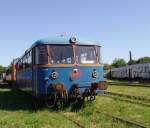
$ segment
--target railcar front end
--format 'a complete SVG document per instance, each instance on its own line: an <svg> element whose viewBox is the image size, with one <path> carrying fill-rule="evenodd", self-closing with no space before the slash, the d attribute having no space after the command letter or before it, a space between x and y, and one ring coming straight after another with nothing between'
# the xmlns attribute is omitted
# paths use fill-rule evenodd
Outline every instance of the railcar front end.
<svg viewBox="0 0 150 128"><path fill-rule="evenodd" d="M44 44L36 46L34 50L35 52L35 64L33 67L33 75L34 89L35 95L40 95L46 97L57 97L64 98L69 97L78 99L90 96L90 99L94 97L98 91L102 91L106 89L107 87L105 80L104 82L103 71L103 67L100 63L100 46L96 45L88 44L78 44L70 42L71 43L61 44Z"/></svg>

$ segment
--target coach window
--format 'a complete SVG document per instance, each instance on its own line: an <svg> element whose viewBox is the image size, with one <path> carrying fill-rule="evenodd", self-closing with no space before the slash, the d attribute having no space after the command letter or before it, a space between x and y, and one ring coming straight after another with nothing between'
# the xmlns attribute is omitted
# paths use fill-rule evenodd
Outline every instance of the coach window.
<svg viewBox="0 0 150 128"><path fill-rule="evenodd" d="M26 54L25 59L25 68L28 68L28 54Z"/></svg>
<svg viewBox="0 0 150 128"><path fill-rule="evenodd" d="M20 65L21 67L21 61L19 61L17 65L17 69L20 70L21 69Z"/></svg>
<svg viewBox="0 0 150 128"><path fill-rule="evenodd" d="M27 60L26 58L26 68L30 68L31 66L31 56L30 51L26 56Z"/></svg>
<svg viewBox="0 0 150 128"><path fill-rule="evenodd" d="M48 58L47 54L48 56L47 51L47 46L45 45L40 46L36 47L36 64L47 64L48 62Z"/></svg>
<svg viewBox="0 0 150 128"><path fill-rule="evenodd" d="M23 69L25 69L26 57L25 55L23 58Z"/></svg>
<svg viewBox="0 0 150 128"><path fill-rule="evenodd" d="M32 58L31 50L28 55L29 55L28 58L28 64L30 68L32 63L32 59L31 56Z"/></svg>
<svg viewBox="0 0 150 128"><path fill-rule="evenodd" d="M23 69L23 65L22 60L21 58L20 63L19 69L22 70Z"/></svg>
<svg viewBox="0 0 150 128"><path fill-rule="evenodd" d="M28 68L28 53L25 57L25 69Z"/></svg>

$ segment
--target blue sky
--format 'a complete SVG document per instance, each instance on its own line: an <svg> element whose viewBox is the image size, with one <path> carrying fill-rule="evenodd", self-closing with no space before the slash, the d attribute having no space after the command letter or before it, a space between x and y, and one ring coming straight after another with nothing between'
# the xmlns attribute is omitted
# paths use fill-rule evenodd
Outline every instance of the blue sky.
<svg viewBox="0 0 150 128"><path fill-rule="evenodd" d="M82 37L98 41L102 46L102 58L103 62L111 63L115 58L123 58L128 61L129 55L129 50L131 50L133 55L134 59L145 56L150 56L150 0L0 0L0 64L6 66L10 63L13 58L21 56L26 49L29 48L32 43L38 39L45 37L52 36L56 36L65 33L69 35L75 35L78 37Z"/></svg>

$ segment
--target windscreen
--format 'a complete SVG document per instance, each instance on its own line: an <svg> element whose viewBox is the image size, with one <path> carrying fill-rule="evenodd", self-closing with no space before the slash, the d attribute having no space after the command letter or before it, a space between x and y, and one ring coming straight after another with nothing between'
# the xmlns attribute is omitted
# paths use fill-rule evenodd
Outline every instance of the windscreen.
<svg viewBox="0 0 150 128"><path fill-rule="evenodd" d="M79 64L96 64L97 63L96 60L97 56L96 55L96 47L94 46L76 46L75 52L76 54L76 62Z"/></svg>
<svg viewBox="0 0 150 128"><path fill-rule="evenodd" d="M50 53L51 59L50 59L52 64L73 64L74 62L73 47L71 46L57 45L51 45L50 48Z"/></svg>

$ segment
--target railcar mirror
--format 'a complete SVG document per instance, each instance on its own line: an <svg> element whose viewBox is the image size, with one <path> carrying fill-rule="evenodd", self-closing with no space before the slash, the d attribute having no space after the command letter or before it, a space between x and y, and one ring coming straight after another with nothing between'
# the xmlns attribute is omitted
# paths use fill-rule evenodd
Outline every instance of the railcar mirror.
<svg viewBox="0 0 150 128"><path fill-rule="evenodd" d="M50 56L48 52L47 55L48 56Z"/></svg>

